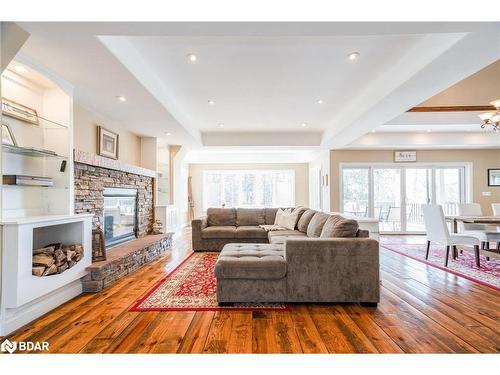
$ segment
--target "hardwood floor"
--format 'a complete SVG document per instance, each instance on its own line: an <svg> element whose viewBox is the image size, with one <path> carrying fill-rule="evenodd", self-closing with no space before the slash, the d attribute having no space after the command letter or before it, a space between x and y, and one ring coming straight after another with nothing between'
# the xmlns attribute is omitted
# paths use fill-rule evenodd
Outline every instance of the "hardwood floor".
<svg viewBox="0 0 500 375"><path fill-rule="evenodd" d="M175 238L172 252L126 277L102 293L81 295L9 336L11 340L49 341L51 353L439 353L500 352L500 293L496 291L410 259L381 248L381 302L377 308L351 304L329 305L325 304L295 305L287 311L129 312L130 306L152 287L163 276L183 259L189 251L189 231Z"/></svg>

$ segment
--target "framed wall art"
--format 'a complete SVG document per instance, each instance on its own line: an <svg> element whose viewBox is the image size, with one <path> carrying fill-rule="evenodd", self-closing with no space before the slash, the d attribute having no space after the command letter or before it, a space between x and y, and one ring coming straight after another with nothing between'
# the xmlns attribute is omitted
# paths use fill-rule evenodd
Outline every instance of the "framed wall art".
<svg viewBox="0 0 500 375"><path fill-rule="evenodd" d="M394 154L394 162L416 162L417 160L417 152L415 151L395 151Z"/></svg>
<svg viewBox="0 0 500 375"><path fill-rule="evenodd" d="M5 98L2 98L2 114L34 125L39 125L39 118L36 110L25 106L21 104Z"/></svg>
<svg viewBox="0 0 500 375"><path fill-rule="evenodd" d="M118 159L119 155L119 135L116 133L100 126L98 126L97 129L98 142L97 149L98 147L97 154L101 156L114 159Z"/></svg>
<svg viewBox="0 0 500 375"><path fill-rule="evenodd" d="M496 169L488 169L488 186L493 187L500 187L500 168Z"/></svg>

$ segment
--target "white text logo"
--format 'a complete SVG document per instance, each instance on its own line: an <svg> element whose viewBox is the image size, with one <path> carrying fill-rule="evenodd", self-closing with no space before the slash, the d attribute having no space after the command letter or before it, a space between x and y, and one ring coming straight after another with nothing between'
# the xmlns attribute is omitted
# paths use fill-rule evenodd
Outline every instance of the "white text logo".
<svg viewBox="0 0 500 375"><path fill-rule="evenodd" d="M20 341L18 342L5 339L0 346L0 351L4 352L13 353L17 350L22 352L47 351L49 350L49 343L44 341L45 342Z"/></svg>

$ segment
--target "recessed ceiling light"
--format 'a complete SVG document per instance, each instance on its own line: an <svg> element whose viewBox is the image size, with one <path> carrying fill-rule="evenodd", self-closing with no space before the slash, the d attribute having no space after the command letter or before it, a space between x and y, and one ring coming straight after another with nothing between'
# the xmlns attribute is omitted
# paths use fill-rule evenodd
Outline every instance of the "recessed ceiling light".
<svg viewBox="0 0 500 375"><path fill-rule="evenodd" d="M17 66L14 66L14 68L17 72L22 73L28 73L28 69L23 66L19 65L15 65Z"/></svg>
<svg viewBox="0 0 500 375"><path fill-rule="evenodd" d="M427 131L429 134L432 130L431 129L427 129Z"/></svg>
<svg viewBox="0 0 500 375"><path fill-rule="evenodd" d="M167 136L171 136L172 134L169 132L166 133Z"/></svg>
<svg viewBox="0 0 500 375"><path fill-rule="evenodd" d="M218 127L222 128L223 126L224 128L224 124L220 123L219 122Z"/></svg>
<svg viewBox="0 0 500 375"><path fill-rule="evenodd" d="M191 53L186 55L187 58L191 63L195 63L197 60L197 56L194 54Z"/></svg>
<svg viewBox="0 0 500 375"><path fill-rule="evenodd" d="M324 100L320 99L316 102L321 105L322 104L324 104Z"/></svg>
<svg viewBox="0 0 500 375"><path fill-rule="evenodd" d="M375 133L377 131L374 129L370 131L372 132L370 133Z"/></svg>
<svg viewBox="0 0 500 375"><path fill-rule="evenodd" d="M123 96L116 96L116 99L122 102L126 102L128 100Z"/></svg>
<svg viewBox="0 0 500 375"><path fill-rule="evenodd" d="M215 104L215 101L213 100L208 100L208 104L213 105Z"/></svg>
<svg viewBox="0 0 500 375"><path fill-rule="evenodd" d="M358 59L360 55L360 53L358 52L353 52L349 53L347 57L348 57L349 60L354 61Z"/></svg>
<svg viewBox="0 0 500 375"><path fill-rule="evenodd" d="M307 127L307 123L302 123L301 126L303 127Z"/></svg>

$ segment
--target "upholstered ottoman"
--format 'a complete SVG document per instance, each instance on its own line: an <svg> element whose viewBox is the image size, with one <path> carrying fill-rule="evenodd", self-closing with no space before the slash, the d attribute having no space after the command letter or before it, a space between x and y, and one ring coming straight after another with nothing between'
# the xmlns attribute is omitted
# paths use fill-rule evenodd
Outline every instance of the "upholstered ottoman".
<svg viewBox="0 0 500 375"><path fill-rule="evenodd" d="M286 278L287 266L284 256L284 245L265 244L231 243L224 246L218 258L215 268L215 274L217 281L217 300L219 304L262 302L284 302L286 298Z"/></svg>

